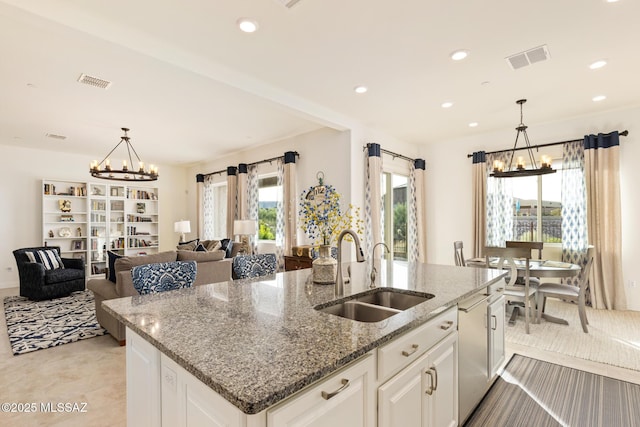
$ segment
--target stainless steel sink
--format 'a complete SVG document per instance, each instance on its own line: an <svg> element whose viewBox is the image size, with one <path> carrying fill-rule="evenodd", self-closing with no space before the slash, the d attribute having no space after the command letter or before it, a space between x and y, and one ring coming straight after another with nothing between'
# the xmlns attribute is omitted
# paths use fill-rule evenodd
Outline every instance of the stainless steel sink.
<svg viewBox="0 0 640 427"><path fill-rule="evenodd" d="M380 321L399 313L429 299L435 296L427 293L407 293L407 291L402 292L391 288L379 288L372 291L367 291L361 294L357 294L353 296L348 300L327 305L316 306L316 310L361 322L375 322Z"/></svg>

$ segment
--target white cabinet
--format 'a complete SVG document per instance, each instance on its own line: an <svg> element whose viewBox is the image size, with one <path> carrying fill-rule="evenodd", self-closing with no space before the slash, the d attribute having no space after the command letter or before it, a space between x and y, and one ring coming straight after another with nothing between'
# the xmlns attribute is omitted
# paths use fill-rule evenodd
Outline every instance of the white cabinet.
<svg viewBox="0 0 640 427"><path fill-rule="evenodd" d="M497 300L489 304L487 316L488 334L488 365L489 379L493 380L497 374L498 370L505 359L505 300L504 296L500 296Z"/></svg>
<svg viewBox="0 0 640 427"><path fill-rule="evenodd" d="M146 427L144 426L155 427L161 425L161 403L160 380L160 352L151 344L144 339L127 328L126 367L127 401L127 426Z"/></svg>
<svg viewBox="0 0 640 427"><path fill-rule="evenodd" d="M453 332L443 340L425 353L378 389L378 427L408 426L423 427L456 426L458 421L457 392L458 379L457 374L457 332Z"/></svg>
<svg viewBox="0 0 640 427"><path fill-rule="evenodd" d="M372 427L376 425L374 384L375 366L375 357L371 353L351 366L311 387L299 395L272 409L267 410L267 427L314 427L329 426Z"/></svg>

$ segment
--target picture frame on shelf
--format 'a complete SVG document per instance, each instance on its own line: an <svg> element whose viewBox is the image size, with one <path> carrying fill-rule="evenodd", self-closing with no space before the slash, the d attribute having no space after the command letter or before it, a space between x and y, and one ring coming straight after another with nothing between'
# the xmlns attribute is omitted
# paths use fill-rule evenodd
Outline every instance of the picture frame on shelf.
<svg viewBox="0 0 640 427"><path fill-rule="evenodd" d="M84 250L84 240L72 240L71 243L71 249L74 250Z"/></svg>
<svg viewBox="0 0 640 427"><path fill-rule="evenodd" d="M136 209L137 213L142 214L146 213L146 207L145 203L141 202L137 202L139 203L136 203Z"/></svg>

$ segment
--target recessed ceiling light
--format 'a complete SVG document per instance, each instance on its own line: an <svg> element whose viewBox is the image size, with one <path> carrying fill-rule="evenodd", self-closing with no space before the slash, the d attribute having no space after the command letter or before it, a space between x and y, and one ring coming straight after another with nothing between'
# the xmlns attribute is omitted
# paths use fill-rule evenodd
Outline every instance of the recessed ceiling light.
<svg viewBox="0 0 640 427"><path fill-rule="evenodd" d="M258 28L258 24L256 21L249 18L240 18L237 20L237 24L240 30L247 33L251 33L255 32Z"/></svg>
<svg viewBox="0 0 640 427"><path fill-rule="evenodd" d="M441 107L444 108L449 108L453 106L454 105L453 102L445 102L441 104Z"/></svg>
<svg viewBox="0 0 640 427"><path fill-rule="evenodd" d="M478 126L478 122L471 122L470 124L469 122L469 127L476 127Z"/></svg>
<svg viewBox="0 0 640 427"><path fill-rule="evenodd" d="M353 90L357 93L359 94L363 94L367 92L368 90L369 89L365 86L359 85L360 86L355 86Z"/></svg>
<svg viewBox="0 0 640 427"><path fill-rule="evenodd" d="M597 61L596 61L591 64L590 64L589 68L593 70L598 69L604 67L607 63L607 61L605 60L599 60Z"/></svg>
<svg viewBox="0 0 640 427"><path fill-rule="evenodd" d="M461 49L463 50L459 50L452 52L450 56L452 60L457 61L465 59L469 54L469 51L467 50Z"/></svg>
<svg viewBox="0 0 640 427"><path fill-rule="evenodd" d="M602 101L606 99L606 96L602 95L599 95L592 98L592 101L597 102L598 102Z"/></svg>
<svg viewBox="0 0 640 427"><path fill-rule="evenodd" d="M614 3L618 1L619 0L604 0L608 3Z"/></svg>

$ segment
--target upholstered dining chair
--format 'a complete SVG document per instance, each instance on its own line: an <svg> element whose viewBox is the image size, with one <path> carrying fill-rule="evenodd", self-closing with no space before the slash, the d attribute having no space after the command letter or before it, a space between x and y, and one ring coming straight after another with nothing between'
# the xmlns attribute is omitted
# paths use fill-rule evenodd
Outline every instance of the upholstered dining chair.
<svg viewBox="0 0 640 427"><path fill-rule="evenodd" d="M504 294L507 301L511 303L520 301L524 303L525 319L525 330L528 335L530 332L530 320L531 310L535 305L536 289L530 286L530 267L531 249L523 247L512 248L494 247L485 247L484 252L487 266L501 270L509 268L509 280L506 284ZM516 261L524 263L519 269L524 273L520 275L524 281L524 285L516 285L516 280L518 276L518 268ZM491 262L490 258L498 258L497 263Z"/></svg>
<svg viewBox="0 0 640 427"><path fill-rule="evenodd" d="M579 285L575 286L567 284L553 283L542 283L538 286L537 293L537 318L539 322L546 303L546 297L552 297L572 302L577 303L578 311L582 327L584 333L588 333L588 321L586 316L585 301L585 295L591 269L593 262L593 248L591 245L587 252L587 262L580 274Z"/></svg>
<svg viewBox="0 0 640 427"><path fill-rule="evenodd" d="M196 279L197 271L197 266L196 261L175 261L169 262L145 264L133 267L131 271L134 288L142 295L155 293L191 287Z"/></svg>
<svg viewBox="0 0 640 427"><path fill-rule="evenodd" d="M536 250L537 252L537 258L538 260L542 259L542 252L544 244L543 242L533 241L506 241L505 244L506 248L513 247L519 247L528 248L531 252L533 260L533 255ZM540 278L536 277L530 277L530 286L537 287L540 285Z"/></svg>
<svg viewBox="0 0 640 427"><path fill-rule="evenodd" d="M267 254L237 255L233 260L232 270L234 279L241 279L265 276L275 274L277 266L276 259L276 255L272 253Z"/></svg>
<svg viewBox="0 0 640 427"><path fill-rule="evenodd" d="M466 266L465 257L464 259L463 250L463 242L461 241L454 241L454 257L455 265L458 266Z"/></svg>
<svg viewBox="0 0 640 427"><path fill-rule="evenodd" d="M51 299L66 296L75 291L81 291L85 289L85 268L84 261L79 258L60 258L60 247L54 246L46 247L34 247L18 249L13 251L19 274L20 295L35 301Z"/></svg>

